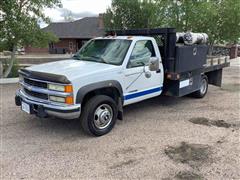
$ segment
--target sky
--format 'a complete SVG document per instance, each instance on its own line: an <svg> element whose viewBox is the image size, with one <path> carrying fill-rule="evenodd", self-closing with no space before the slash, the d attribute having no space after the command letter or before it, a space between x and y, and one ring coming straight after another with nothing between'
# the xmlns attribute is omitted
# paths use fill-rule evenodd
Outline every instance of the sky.
<svg viewBox="0 0 240 180"><path fill-rule="evenodd" d="M96 16L100 13L101 13L105 12L106 8L110 6L111 4L111 0L61 0L63 6L62 8L50 9L45 9L44 12L46 16L50 17L51 21L54 22L63 22L64 20L64 15L69 13L70 11L74 19L79 19L85 17ZM42 27L44 27L47 25L44 23L40 23L41 28Z"/></svg>

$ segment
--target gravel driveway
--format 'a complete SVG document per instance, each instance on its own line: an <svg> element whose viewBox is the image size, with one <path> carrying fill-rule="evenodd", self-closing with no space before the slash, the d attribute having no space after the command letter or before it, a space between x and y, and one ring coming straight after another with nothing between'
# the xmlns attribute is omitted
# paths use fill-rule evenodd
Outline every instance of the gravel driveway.
<svg viewBox="0 0 240 180"><path fill-rule="evenodd" d="M14 96L17 85L0 85L1 94L0 99L1 103L0 110L1 123L0 127L1 139L1 179L8 179L123 179L229 179L240 179L240 112L240 67L238 60L232 67L224 69L223 88L210 86L207 96L202 99L194 99L190 97L177 98L169 97L159 97L136 104L124 107L124 121L118 121L111 133L98 138L89 137L80 130L78 120L64 120L52 118L40 119L34 116L30 116L21 111L14 103Z"/></svg>

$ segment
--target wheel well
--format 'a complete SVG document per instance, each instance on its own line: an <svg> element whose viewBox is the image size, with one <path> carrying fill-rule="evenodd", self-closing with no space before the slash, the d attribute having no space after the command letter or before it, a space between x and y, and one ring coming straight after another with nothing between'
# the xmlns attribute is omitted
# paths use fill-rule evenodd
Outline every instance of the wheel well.
<svg viewBox="0 0 240 180"><path fill-rule="evenodd" d="M113 87L108 87L106 88L102 88L91 91L86 94L83 99L82 103L81 103L84 108L85 103L88 101L88 100L97 95L105 95L111 97L118 105L119 97L121 97L121 96L117 88Z"/></svg>
<svg viewBox="0 0 240 180"><path fill-rule="evenodd" d="M202 74L202 78L204 78L208 80L208 78L207 74Z"/></svg>

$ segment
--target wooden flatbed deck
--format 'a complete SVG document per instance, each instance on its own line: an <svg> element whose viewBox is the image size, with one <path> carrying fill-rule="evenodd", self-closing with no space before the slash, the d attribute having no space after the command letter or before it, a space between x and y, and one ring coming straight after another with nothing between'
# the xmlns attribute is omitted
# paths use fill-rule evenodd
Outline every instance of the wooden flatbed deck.
<svg viewBox="0 0 240 180"><path fill-rule="evenodd" d="M205 74L207 72L209 72L217 70L227 67L231 66L230 65L229 58L229 56L221 56L217 57L215 56L211 56L213 57L208 57L207 60L207 62L205 66L203 67L205 67L204 70Z"/></svg>

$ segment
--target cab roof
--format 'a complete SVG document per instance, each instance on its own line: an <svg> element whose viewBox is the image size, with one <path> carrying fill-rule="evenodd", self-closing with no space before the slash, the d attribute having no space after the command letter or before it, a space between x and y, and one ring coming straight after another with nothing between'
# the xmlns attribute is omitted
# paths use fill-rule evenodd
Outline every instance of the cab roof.
<svg viewBox="0 0 240 180"><path fill-rule="evenodd" d="M104 37L98 37L93 39L115 39L130 40L145 40L146 39L148 40L153 37L141 36L106 36Z"/></svg>

